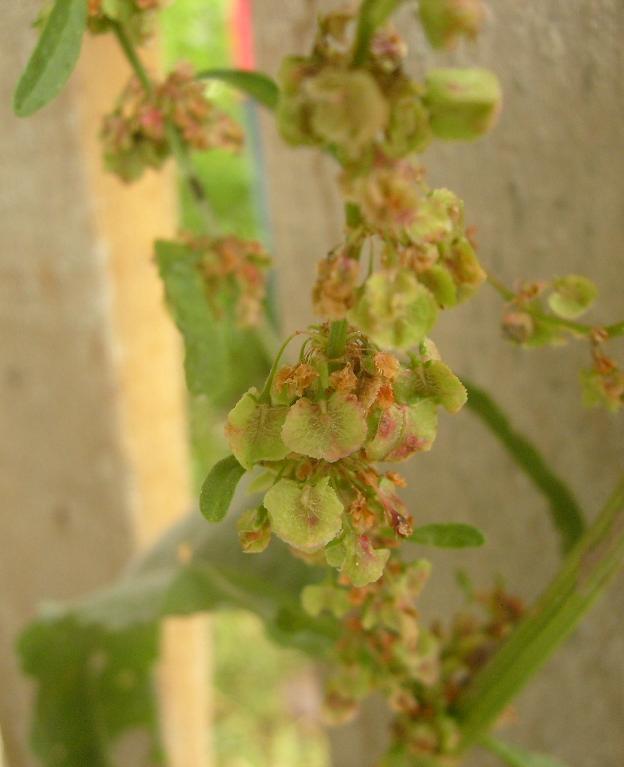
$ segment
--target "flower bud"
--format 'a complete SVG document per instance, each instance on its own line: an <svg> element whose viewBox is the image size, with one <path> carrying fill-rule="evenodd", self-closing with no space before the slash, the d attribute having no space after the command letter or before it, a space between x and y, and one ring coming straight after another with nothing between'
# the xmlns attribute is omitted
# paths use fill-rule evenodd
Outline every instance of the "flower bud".
<svg viewBox="0 0 624 767"><path fill-rule="evenodd" d="M436 48L450 48L455 45L459 37L464 36L473 40L479 32L486 18L486 10L482 0L419 0L419 11L420 19L429 43Z"/></svg>
<svg viewBox="0 0 624 767"><path fill-rule="evenodd" d="M487 70L478 68L464 69L445 68L432 70L427 74L425 102L430 111L431 127L435 136L448 140L473 140L487 132L494 124L500 111L502 97L499 83L495 75Z"/></svg>

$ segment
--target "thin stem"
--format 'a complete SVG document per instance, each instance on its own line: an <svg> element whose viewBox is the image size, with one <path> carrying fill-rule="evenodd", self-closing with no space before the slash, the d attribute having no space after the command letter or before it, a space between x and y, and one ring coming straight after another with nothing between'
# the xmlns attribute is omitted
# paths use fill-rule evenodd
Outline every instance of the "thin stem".
<svg viewBox="0 0 624 767"><path fill-rule="evenodd" d="M557 476L537 449L524 435L516 431L503 411L487 392L462 377L462 381L468 392L467 406L500 441L507 450L512 458L549 502L552 521L559 533L562 552L567 553L583 534L585 525L582 511L573 494L566 484Z"/></svg>
<svg viewBox="0 0 624 767"><path fill-rule="evenodd" d="M188 149L175 125L168 120L166 127L167 137L178 166L179 173L189 189L196 208L200 214L207 230L212 233L218 233L218 226L216 218L212 209L208 202L203 185L195 171Z"/></svg>
<svg viewBox="0 0 624 767"><path fill-rule="evenodd" d="M331 323L327 348L327 355L330 360L342 357L345 353L348 328L347 319L335 321Z"/></svg>
<svg viewBox="0 0 624 767"><path fill-rule="evenodd" d="M624 474L596 520L566 559L562 568L551 584L507 641L467 688L458 701L457 711L462 727L462 736L459 748L460 753L479 742L512 699L544 663L555 649L566 639L624 563Z"/></svg>
<svg viewBox="0 0 624 767"><path fill-rule="evenodd" d="M152 82L123 26L117 22L112 22L112 27L115 35L126 57L137 77L145 89L150 95L154 93L154 88Z"/></svg>
<svg viewBox="0 0 624 767"><path fill-rule="evenodd" d="M204 188L194 169L188 148L182 139L177 128L171 121L167 119L166 126L166 133L181 176L189 189L195 205L203 220L207 231L214 233L218 230L216 219L206 197ZM115 21L113 25L113 30L122 50L135 74L149 95L154 95L154 86L134 47L123 26Z"/></svg>
<svg viewBox="0 0 624 767"><path fill-rule="evenodd" d="M583 323L579 323L542 312L538 309L528 306L522 306L523 311L540 321L550 325L566 329L578 335L591 336L597 328L605 332L608 338L613 338L624 335L624 321L605 326L590 325ZM488 274L487 281L499 294L505 300L509 302L516 298L516 294L493 275Z"/></svg>

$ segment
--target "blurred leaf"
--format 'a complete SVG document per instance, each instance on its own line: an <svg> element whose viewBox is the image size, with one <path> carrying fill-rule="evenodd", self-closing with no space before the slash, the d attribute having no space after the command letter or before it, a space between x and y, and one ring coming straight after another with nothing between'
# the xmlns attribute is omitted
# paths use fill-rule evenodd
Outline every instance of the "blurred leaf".
<svg viewBox="0 0 624 767"><path fill-rule="evenodd" d="M215 69L203 70L197 74L200 79L215 79L226 83L236 88L271 110L276 108L279 96L279 89L275 82L269 77L259 72L234 69Z"/></svg>
<svg viewBox="0 0 624 767"><path fill-rule="evenodd" d="M523 470L548 501L553 524L559 532L562 550L568 552L584 532L585 524L582 511L570 489L554 472L533 444L522 434L516 431L503 411L487 392L462 378L468 393L467 407L473 411L502 443L518 466Z"/></svg>
<svg viewBox="0 0 624 767"><path fill-rule="evenodd" d="M233 525L208 526L197 512L170 531L150 552L113 586L76 603L48 606L20 637L19 650L24 670L34 678L37 686L32 743L45 767L110 767L112 756L132 744L132 767L152 767L160 761L151 673L157 657L158 623L163 617L224 608L244 608L258 614L275 640L320 656L335 642L339 626L333 619L313 620L302 610L298 596L303 587L318 577L318 571L292 558L284 547L274 543L262 557L251 557L241 552Z"/></svg>
<svg viewBox="0 0 624 767"><path fill-rule="evenodd" d="M220 522L226 515L232 501L237 485L246 471L232 454L214 464L203 484L200 496L200 509L204 517L211 522Z"/></svg>
<svg viewBox="0 0 624 767"><path fill-rule="evenodd" d="M353 60L354 66L359 66L363 64L367 56L371 41L377 28L383 25L404 0L364 0L361 6L358 21Z"/></svg>
<svg viewBox="0 0 624 767"><path fill-rule="evenodd" d="M485 539L482 533L476 528L470 525L461 523L449 523L445 524L430 524L418 528L406 539L417 544L448 548L456 548L479 547L485 543Z"/></svg>
<svg viewBox="0 0 624 767"><path fill-rule="evenodd" d="M498 739L489 736L482 741L484 746L493 753L497 755L504 763L510 767L566 767L563 763L558 760L546 755L528 752L514 745L513 746Z"/></svg>
<svg viewBox="0 0 624 767"><path fill-rule="evenodd" d="M21 117L29 116L47 104L59 94L73 70L79 56L87 17L87 0L56 0L37 44L17 85L14 95L13 104L15 113Z"/></svg>
<svg viewBox="0 0 624 767"><path fill-rule="evenodd" d="M226 365L223 333L208 302L204 285L198 267L201 255L182 245L173 242L157 241L155 248L157 264L165 286L166 297L176 323L184 338L185 350L185 369L188 388L194 394L210 394L219 387L226 373Z"/></svg>
<svg viewBox="0 0 624 767"><path fill-rule="evenodd" d="M237 327L232 311L225 298L219 304L220 317L215 315L216 307L211 306L198 267L202 255L176 242L156 241L156 258L160 274L164 284L166 298L176 323L184 339L186 381L190 392L195 395L207 395L211 401L219 406L229 405L251 381L264 377L268 366L266 353L256 330Z"/></svg>

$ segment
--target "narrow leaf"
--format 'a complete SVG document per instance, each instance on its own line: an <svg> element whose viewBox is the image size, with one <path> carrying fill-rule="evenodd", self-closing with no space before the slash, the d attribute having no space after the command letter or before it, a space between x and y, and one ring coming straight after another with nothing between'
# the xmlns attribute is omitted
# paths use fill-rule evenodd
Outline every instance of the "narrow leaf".
<svg viewBox="0 0 624 767"><path fill-rule="evenodd" d="M39 40L18 83L13 100L14 111L21 118L32 114L54 99L61 91L73 70L78 59L87 17L87 0L56 0Z"/></svg>
<svg viewBox="0 0 624 767"><path fill-rule="evenodd" d="M363 64L367 57L371 41L377 28L385 23L389 17L398 7L403 0L364 0L359 13L354 52L353 61L354 66L359 66Z"/></svg>
<svg viewBox="0 0 624 767"><path fill-rule="evenodd" d="M214 465L203 484L200 496L200 509L204 517L211 522L220 522L225 516L229 508L237 486L245 471L234 456L230 455Z"/></svg>
<svg viewBox="0 0 624 767"><path fill-rule="evenodd" d="M417 528L407 540L419 544L447 548L457 548L480 547L486 542L482 533L476 528L470 525L461 523L449 523L447 524L430 524Z"/></svg>
<svg viewBox="0 0 624 767"><path fill-rule="evenodd" d="M514 745L513 746L491 736L488 736L481 741L483 746L501 759L501 761L510 767L566 767L563 763L549 756L541 754L529 752Z"/></svg>
<svg viewBox="0 0 624 767"><path fill-rule="evenodd" d="M224 82L236 88L271 110L276 108L279 96L279 90L277 84L268 76L259 72L233 69L211 69L200 72L198 76L202 79L212 79Z"/></svg>
<svg viewBox="0 0 624 767"><path fill-rule="evenodd" d="M564 552L568 552L584 532L585 524L582 511L571 491L563 481L556 475L536 448L526 437L515 430L504 413L493 399L483 390L461 378L468 392L467 406L474 412L502 443L517 464L528 476L549 502L553 524L559 532L561 540L561 547Z"/></svg>
<svg viewBox="0 0 624 767"><path fill-rule="evenodd" d="M499 649L462 692L455 705L461 724L462 736L458 751L462 751L480 741L510 702L570 634L624 564L624 474L598 516L566 558L558 574Z"/></svg>

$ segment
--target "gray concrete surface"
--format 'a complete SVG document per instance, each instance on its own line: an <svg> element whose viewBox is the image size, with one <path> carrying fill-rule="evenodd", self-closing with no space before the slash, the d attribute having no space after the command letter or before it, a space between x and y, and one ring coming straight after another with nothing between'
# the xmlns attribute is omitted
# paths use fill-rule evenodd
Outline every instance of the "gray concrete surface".
<svg viewBox="0 0 624 767"><path fill-rule="evenodd" d="M423 158L432 184L450 187L465 199L468 220L477 226L482 262L506 281L580 272L597 281L601 294L597 320L614 321L623 315L624 165L624 52L624 4L619 0L552 0L546 3L501 0L490 3L493 16L479 42L452 54L430 54L411 14L402 13L400 27L410 37L412 71L458 61L491 67L501 77L506 103L499 126L489 137L470 145L435 145ZM498 572L526 599L535 596L555 571L559 555L543 501L470 413L443 419L435 450L413 460L408 471L411 506L418 520L467 520L485 529L490 544L476 553L434 555L434 576L423 603L424 615L449 613L458 599L452 582L455 567L465 567L484 588ZM595 514L624 466L623 418L581 408L577 373L588 357L583 345L533 351L514 349L501 340L498 326L501 304L486 286L475 300L445 315L432 335L450 366L493 391L521 429L535 439L556 468L567 477L590 516ZM620 767L624 762L624 642L621 620L624 606L621 578L563 649L531 683L517 701L517 724L508 728L509 737L529 747L554 753L573 767ZM268 182L287 332L308 322L312 316L306 294L318 261L339 239L341 216L332 164L311 151L285 149L268 117L263 120ZM319 3L267 0L256 5L258 65L273 75L283 54L306 52ZM378 709L369 711L360 729L336 737L336 767L369 767L380 728ZM485 767L487 759L480 754L473 763Z"/></svg>

